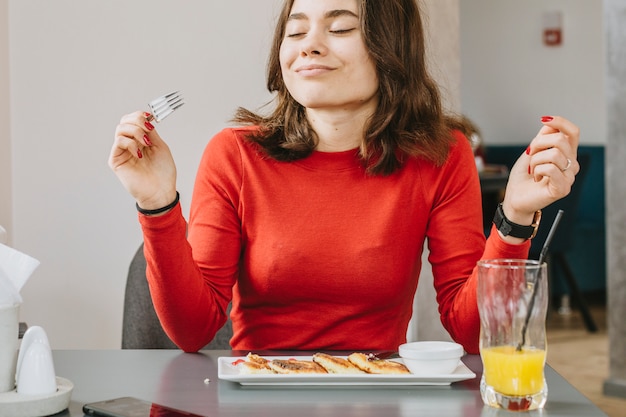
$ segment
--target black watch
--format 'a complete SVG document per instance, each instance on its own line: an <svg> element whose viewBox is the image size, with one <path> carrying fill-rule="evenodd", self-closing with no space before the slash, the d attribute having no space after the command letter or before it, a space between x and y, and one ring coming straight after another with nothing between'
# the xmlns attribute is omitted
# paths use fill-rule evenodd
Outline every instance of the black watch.
<svg viewBox="0 0 626 417"><path fill-rule="evenodd" d="M533 218L532 224L528 226L520 225L513 222L506 218L502 206L501 202L497 207L493 221L498 231L502 233L505 236L510 236L523 239L532 239L537 233L541 218L541 210L536 211Z"/></svg>

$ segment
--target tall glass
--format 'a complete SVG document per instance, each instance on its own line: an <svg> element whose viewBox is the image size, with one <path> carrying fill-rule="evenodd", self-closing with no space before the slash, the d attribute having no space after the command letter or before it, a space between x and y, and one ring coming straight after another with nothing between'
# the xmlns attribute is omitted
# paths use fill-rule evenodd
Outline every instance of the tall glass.
<svg viewBox="0 0 626 417"><path fill-rule="evenodd" d="M477 294L481 325L480 340L480 352L483 365L483 373L481 381L481 395L485 404L499 408L518 411L531 410L543 408L547 399L548 388L545 381L544 372L547 346L545 326L548 301L547 272L545 263L540 265L538 261L511 259L494 259L478 261L478 287Z"/></svg>

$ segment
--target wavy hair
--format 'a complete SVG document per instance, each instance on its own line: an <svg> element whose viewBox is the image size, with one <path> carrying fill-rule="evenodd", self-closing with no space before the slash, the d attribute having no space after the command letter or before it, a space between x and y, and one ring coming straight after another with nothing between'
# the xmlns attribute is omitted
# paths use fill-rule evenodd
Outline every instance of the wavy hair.
<svg viewBox="0 0 626 417"><path fill-rule="evenodd" d="M423 157L440 166L446 160L452 139L450 131L455 119L444 114L437 85L428 72L426 66L424 30L419 8L415 0L358 0L360 12L360 27L366 48L375 64L379 82L379 100L377 108L369 120L360 147L360 157L368 173L376 175L389 175L401 167L406 157ZM261 128L248 138L259 144L269 157L282 161L292 161L304 158L311 154L317 145L318 137L308 122L304 107L294 100L284 84L279 58L279 52L285 33L285 28L294 0L285 0L277 22L267 68L267 89L275 94L275 107L267 117L240 107L237 111L232 121L247 125L257 125Z"/></svg>

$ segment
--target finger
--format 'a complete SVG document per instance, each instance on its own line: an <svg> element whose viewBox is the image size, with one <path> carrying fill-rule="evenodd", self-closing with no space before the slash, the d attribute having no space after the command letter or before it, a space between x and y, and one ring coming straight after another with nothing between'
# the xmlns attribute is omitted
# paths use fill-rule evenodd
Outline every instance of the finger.
<svg viewBox="0 0 626 417"><path fill-rule="evenodd" d="M574 182L575 176L572 174L562 172L561 169L552 164L543 164L536 167L534 175L535 182L544 187L548 192L550 200L554 201L568 195Z"/></svg>
<svg viewBox="0 0 626 417"><path fill-rule="evenodd" d="M562 168L566 166L568 160L576 160L577 149L562 132L539 135L531 142L528 153L534 161L536 163L545 163L546 159L551 162Z"/></svg>
<svg viewBox="0 0 626 417"><path fill-rule="evenodd" d="M137 111L121 116L120 124L135 124L139 126L144 124L148 120L147 116L150 114L145 112L140 111Z"/></svg>
<svg viewBox="0 0 626 417"><path fill-rule="evenodd" d="M531 155L530 166L536 166L550 163L555 165L558 167L565 167L567 163L567 159L564 154L557 147L551 146L544 149L538 150Z"/></svg>
<svg viewBox="0 0 626 417"><path fill-rule="evenodd" d="M527 152L530 157L528 173L536 176L536 167L545 164L552 164L558 168L561 172L570 171L575 176L579 170L579 166L576 160L576 149L573 149L570 142L562 132L544 135L540 135L535 138L531 144ZM535 181L540 180L535 177Z"/></svg>
<svg viewBox="0 0 626 417"><path fill-rule="evenodd" d="M137 111L123 116L120 121L120 125L125 125L127 124L134 125L143 130L147 134L155 130L155 126L150 120L151 114L146 112Z"/></svg>
<svg viewBox="0 0 626 417"><path fill-rule="evenodd" d="M110 168L114 170L123 165L133 160L142 159L143 157L143 153L142 148L135 139L124 136L118 136L115 141L110 153L108 161Z"/></svg>
<svg viewBox="0 0 626 417"><path fill-rule="evenodd" d="M533 175L536 171L536 167L547 164L551 164L555 166L563 173L569 171L574 177L580 169L578 162L575 157L567 157L572 153L565 152L559 147L550 147L544 150L537 152L532 155L530 163L530 170Z"/></svg>
<svg viewBox="0 0 626 417"><path fill-rule="evenodd" d="M167 146L156 130L153 124L149 122L147 117L148 113L138 111L127 115L123 116L116 130L116 136L118 133L134 138L138 141L149 147L155 146Z"/></svg>
<svg viewBox="0 0 626 417"><path fill-rule="evenodd" d="M567 157L565 165L564 164L563 168L560 168L562 172L564 172L568 170L573 167L573 161Z"/></svg>
<svg viewBox="0 0 626 417"><path fill-rule="evenodd" d="M152 146L152 141L149 136L150 132L146 132L144 128L135 124L125 123L117 126L115 134L116 137L121 136L133 139L141 143L146 146Z"/></svg>
<svg viewBox="0 0 626 417"><path fill-rule="evenodd" d="M541 181L544 175L548 175L552 177L557 177L559 174L568 178L568 181L573 181L580 168L577 161L565 158L563 162L556 162L552 160L548 160L537 163L533 160L530 170L535 182Z"/></svg>
<svg viewBox="0 0 626 417"><path fill-rule="evenodd" d="M132 123L124 123L126 124L121 124L116 127L114 148L117 146L121 148L119 149L133 151L133 153L139 157L143 157L143 148L147 146L152 146L152 142L145 130L136 124Z"/></svg>
<svg viewBox="0 0 626 417"><path fill-rule="evenodd" d="M548 133L555 133L551 130L555 130L561 132L569 138L574 146L578 146L579 140L580 131L579 127L567 119L559 116L543 116L541 120L544 125L541 129L549 128Z"/></svg>
<svg viewBox="0 0 626 417"><path fill-rule="evenodd" d="M575 148L572 145L566 136L559 132L560 133L556 133L545 135L539 135L531 142L529 155L534 156L544 152L549 152L543 156L558 157L560 152L562 158L575 158L577 153Z"/></svg>

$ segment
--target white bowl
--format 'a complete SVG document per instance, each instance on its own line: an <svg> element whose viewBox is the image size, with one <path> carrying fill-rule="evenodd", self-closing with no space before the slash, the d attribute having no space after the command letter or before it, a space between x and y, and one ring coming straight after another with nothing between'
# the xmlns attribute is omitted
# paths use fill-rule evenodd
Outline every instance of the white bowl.
<svg viewBox="0 0 626 417"><path fill-rule="evenodd" d="M399 346L399 354L407 368L414 374L419 375L437 375L450 374L456 369L459 364L460 359L464 352L463 347L459 344L451 342L437 341L409 342Z"/></svg>

